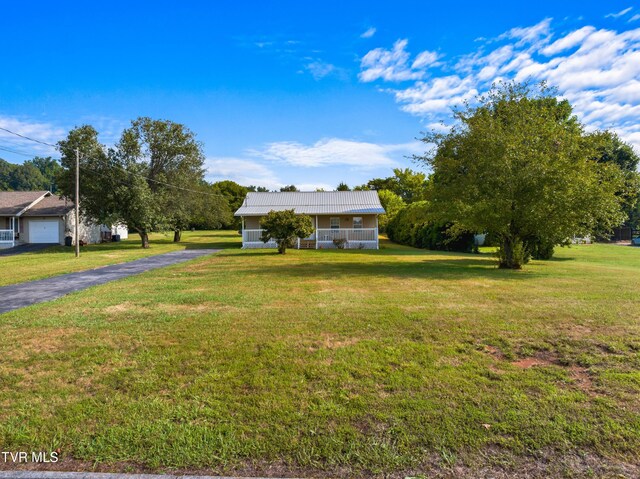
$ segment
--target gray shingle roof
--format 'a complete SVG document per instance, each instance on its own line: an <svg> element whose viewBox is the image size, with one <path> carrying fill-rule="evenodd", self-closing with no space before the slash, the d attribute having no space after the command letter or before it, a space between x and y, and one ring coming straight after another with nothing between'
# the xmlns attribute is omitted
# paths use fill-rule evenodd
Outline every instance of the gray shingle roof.
<svg viewBox="0 0 640 479"><path fill-rule="evenodd" d="M14 216L26 208L41 197L48 193L47 191L0 191L0 215L5 216Z"/></svg>
<svg viewBox="0 0 640 479"><path fill-rule="evenodd" d="M52 194L47 196L26 211L22 216L63 216L70 212L74 207L74 203L57 195Z"/></svg>
<svg viewBox="0 0 640 479"><path fill-rule="evenodd" d="M0 194L0 216L14 216L22 212L22 216L63 216L73 209L73 203L62 198L47 191L15 191L8 192L2 191Z"/></svg>
<svg viewBox="0 0 640 479"><path fill-rule="evenodd" d="M249 192L240 208L235 212L235 216L262 216L273 210L278 211L289 209L294 209L297 214L385 214L376 191L334 191L332 192Z"/></svg>

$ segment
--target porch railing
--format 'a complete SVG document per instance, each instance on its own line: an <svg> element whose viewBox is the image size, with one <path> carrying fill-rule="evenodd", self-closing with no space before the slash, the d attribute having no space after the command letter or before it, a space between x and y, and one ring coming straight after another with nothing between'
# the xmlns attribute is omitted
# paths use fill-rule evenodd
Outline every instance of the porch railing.
<svg viewBox="0 0 640 479"><path fill-rule="evenodd" d="M349 242L377 242L378 232L377 228L357 228L353 229L343 228L338 229L317 229L317 238L319 242L332 242L337 239L343 239Z"/></svg>
<svg viewBox="0 0 640 479"><path fill-rule="evenodd" d="M0 242L5 243L13 243L14 241L15 235L14 230L0 230Z"/></svg>
<svg viewBox="0 0 640 479"><path fill-rule="evenodd" d="M243 243L260 243L264 244L261 238L263 229L245 229L242 233L243 239ZM267 246L272 244L275 245L275 241L271 239L264 245Z"/></svg>
<svg viewBox="0 0 640 479"><path fill-rule="evenodd" d="M334 247L334 240L344 239L348 243L355 245L367 244L366 248L377 248L378 232L378 228L358 228L352 229L342 228L340 229L318 229L304 240L317 241L318 245L325 245L322 247ZM276 247L276 243L273 239L266 243L262 242L261 238L263 229L246 229L242 231L242 242L246 247L257 248L264 247ZM300 241L297 241L297 247L300 248Z"/></svg>

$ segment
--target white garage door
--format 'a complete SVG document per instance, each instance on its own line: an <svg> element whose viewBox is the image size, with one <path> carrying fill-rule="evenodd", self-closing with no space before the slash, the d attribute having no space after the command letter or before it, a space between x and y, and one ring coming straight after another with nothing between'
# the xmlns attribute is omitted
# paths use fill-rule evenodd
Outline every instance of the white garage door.
<svg viewBox="0 0 640 479"><path fill-rule="evenodd" d="M59 230L60 224L58 220L41 220L37 221L29 221L29 243L59 243Z"/></svg>

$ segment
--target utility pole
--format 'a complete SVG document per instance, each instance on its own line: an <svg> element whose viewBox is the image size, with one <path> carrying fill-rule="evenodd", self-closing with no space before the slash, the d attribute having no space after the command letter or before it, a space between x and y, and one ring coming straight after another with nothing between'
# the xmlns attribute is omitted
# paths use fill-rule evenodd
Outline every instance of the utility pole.
<svg viewBox="0 0 640 479"><path fill-rule="evenodd" d="M79 172L79 165L80 155L79 148L76 148L76 170L75 193L75 256L79 258L80 252L79 225L80 220L79 215L79 181L80 177Z"/></svg>

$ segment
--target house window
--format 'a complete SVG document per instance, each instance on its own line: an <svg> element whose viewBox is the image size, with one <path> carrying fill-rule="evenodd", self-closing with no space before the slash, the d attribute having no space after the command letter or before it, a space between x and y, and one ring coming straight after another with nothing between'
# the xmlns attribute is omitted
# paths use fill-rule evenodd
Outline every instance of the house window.
<svg viewBox="0 0 640 479"><path fill-rule="evenodd" d="M353 228L355 229L359 229L363 228L363 218L361 217L353 217Z"/></svg>
<svg viewBox="0 0 640 479"><path fill-rule="evenodd" d="M333 229L339 229L340 227L340 218L338 217L331 217L330 220L330 228Z"/></svg>

